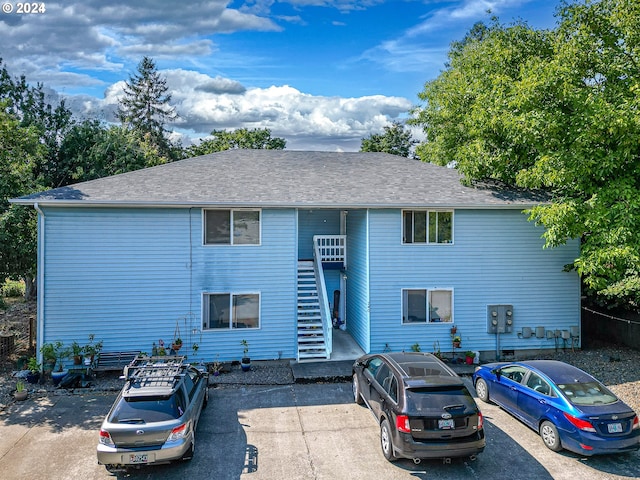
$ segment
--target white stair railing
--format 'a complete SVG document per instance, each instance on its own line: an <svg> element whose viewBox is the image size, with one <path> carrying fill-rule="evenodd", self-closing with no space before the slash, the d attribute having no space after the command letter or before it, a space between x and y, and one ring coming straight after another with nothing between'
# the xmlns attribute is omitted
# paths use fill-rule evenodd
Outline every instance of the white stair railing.
<svg viewBox="0 0 640 480"><path fill-rule="evenodd" d="M316 240L317 236L314 236L314 268L316 277L316 281L318 285L318 296L320 307L327 358L330 358L332 350L332 321L329 308L322 264L322 259L319 245Z"/></svg>
<svg viewBox="0 0 640 480"><path fill-rule="evenodd" d="M318 258L323 262L340 262L343 264L342 268L346 268L346 235L316 235L313 237L314 243L314 247L319 249L318 251L319 255Z"/></svg>

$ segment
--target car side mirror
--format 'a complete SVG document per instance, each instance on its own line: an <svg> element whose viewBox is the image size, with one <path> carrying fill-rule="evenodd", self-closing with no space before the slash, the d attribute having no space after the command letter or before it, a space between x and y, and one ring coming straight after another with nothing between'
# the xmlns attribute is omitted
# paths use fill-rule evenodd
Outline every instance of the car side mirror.
<svg viewBox="0 0 640 480"><path fill-rule="evenodd" d="M496 375L498 381L500 381L501 373L501 369L499 368L491 370L492 375L493 374Z"/></svg>

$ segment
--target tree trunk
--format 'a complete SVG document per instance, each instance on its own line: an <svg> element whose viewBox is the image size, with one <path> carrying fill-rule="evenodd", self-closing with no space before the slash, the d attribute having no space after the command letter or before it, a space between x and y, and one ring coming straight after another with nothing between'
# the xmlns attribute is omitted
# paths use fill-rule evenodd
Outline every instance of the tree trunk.
<svg viewBox="0 0 640 480"><path fill-rule="evenodd" d="M29 301L31 300L35 300L37 296L37 292L36 279L30 276L24 276L23 278L25 285L25 300Z"/></svg>

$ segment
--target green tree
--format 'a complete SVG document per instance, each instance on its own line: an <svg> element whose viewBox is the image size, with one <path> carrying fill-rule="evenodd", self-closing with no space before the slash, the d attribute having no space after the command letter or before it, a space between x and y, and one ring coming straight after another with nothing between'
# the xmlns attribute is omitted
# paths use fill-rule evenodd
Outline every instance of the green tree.
<svg viewBox="0 0 640 480"><path fill-rule="evenodd" d="M80 182L117 174L165 163L171 161L159 152L156 144L136 130L129 129L123 126L108 126L97 120L86 120L73 126L62 141L60 152L60 158L58 176L64 184Z"/></svg>
<svg viewBox="0 0 640 480"><path fill-rule="evenodd" d="M251 130L244 128L231 131L219 130L214 130L210 133L213 138L201 141L201 143L187 148L186 151L187 156L195 156L233 149L266 149L281 150L286 147L286 140L278 137L271 137L271 132L268 128Z"/></svg>
<svg viewBox="0 0 640 480"><path fill-rule="evenodd" d="M46 148L45 154L37 159L33 169L33 173L43 185L54 187L61 186L51 174L57 170L58 155L61 141L74 123L71 112L66 106L64 100L53 105L47 101L43 85L39 84L35 87L29 86L24 75L12 78L0 58L0 100L7 100L4 104L4 110L18 120L21 127L33 127L39 136L41 142Z"/></svg>
<svg viewBox="0 0 640 480"><path fill-rule="evenodd" d="M467 183L489 181L547 192L551 202L529 210L530 219L544 225L546 245L552 247L563 244L570 238L582 238L581 254L571 266L579 272L591 298L609 305L640 306L640 116L640 9L634 0L602 0L562 6L558 12L559 24L553 31L537 31L521 23L505 27L494 21L489 27L478 27L461 42L452 46L447 67L438 78L427 83L419 96L424 103L414 110L412 122L423 127L427 141L416 148L421 160L441 164L453 164L462 172Z"/></svg>
<svg viewBox="0 0 640 480"><path fill-rule="evenodd" d="M165 157L172 160L177 159L179 149L175 148L167 138L166 123L177 118L175 110L169 103L172 97L168 92L167 82L157 71L155 63L151 58L145 56L138 65L136 73L130 76L124 87L124 95L119 102L117 115L122 124L138 132L150 143L154 144L161 157Z"/></svg>
<svg viewBox="0 0 640 480"><path fill-rule="evenodd" d="M33 170L45 155L46 149L40 140L39 133L35 127L22 127L17 119L7 112L7 103L0 102L0 284L7 278L24 278L26 286L26 295L29 299L35 295L36 254L35 213L33 209L9 204L8 199L14 196L28 194L36 188Z"/></svg>
<svg viewBox="0 0 640 480"><path fill-rule="evenodd" d="M413 158L412 148L418 142L413 139L410 131L405 129L405 126L396 121L390 126L384 126L384 134L372 134L368 137L362 139L360 152L383 152L397 155L405 157Z"/></svg>

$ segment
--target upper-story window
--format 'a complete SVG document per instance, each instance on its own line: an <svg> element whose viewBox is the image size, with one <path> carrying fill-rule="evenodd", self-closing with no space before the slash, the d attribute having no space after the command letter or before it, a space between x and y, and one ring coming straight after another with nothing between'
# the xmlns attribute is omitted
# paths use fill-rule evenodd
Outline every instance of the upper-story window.
<svg viewBox="0 0 640 480"><path fill-rule="evenodd" d="M402 212L403 218L403 243L408 244L418 243L427 244L449 244L453 243L453 211L417 210L405 210Z"/></svg>
<svg viewBox="0 0 640 480"><path fill-rule="evenodd" d="M261 216L259 210L240 210L218 209L204 210L204 241L205 245L260 245L260 224Z"/></svg>

